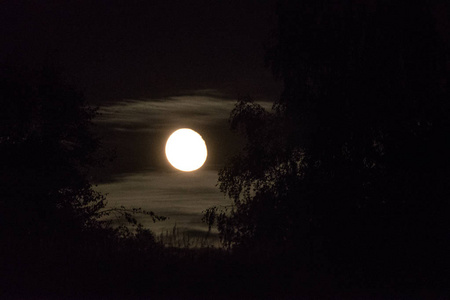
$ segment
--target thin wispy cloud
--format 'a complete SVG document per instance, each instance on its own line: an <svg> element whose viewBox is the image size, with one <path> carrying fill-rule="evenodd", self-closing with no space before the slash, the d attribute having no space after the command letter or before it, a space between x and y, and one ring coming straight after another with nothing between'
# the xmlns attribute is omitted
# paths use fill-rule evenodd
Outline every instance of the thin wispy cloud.
<svg viewBox="0 0 450 300"><path fill-rule="evenodd" d="M137 218L146 226L151 229L156 233L172 229L175 224L180 228L201 231L207 231L207 226L201 222L202 215L202 211L210 207L220 205L224 206L231 204L229 199L221 193L216 185L217 181L217 173L213 171L203 170L189 173L176 171L172 172L149 172L123 175L119 180L115 182L98 185L96 189L101 192L107 193L108 207L119 207L123 205L129 208L140 208L153 211L158 214L169 217L169 219L163 222L153 223L150 218L143 216Z"/></svg>
<svg viewBox="0 0 450 300"><path fill-rule="evenodd" d="M115 130L147 131L157 131L175 126L180 126L183 124L191 124L191 126L206 126L221 120L226 120L234 106L235 100L222 99L210 96L205 96L193 95L191 96L182 96L172 97L160 100L147 99L135 100L125 100L110 106L105 106L100 108L101 117L98 122L111 124Z"/></svg>
<svg viewBox="0 0 450 300"><path fill-rule="evenodd" d="M229 117L231 111L236 103L236 99L230 99L214 90L202 90L188 95L168 97L161 99L138 99L140 100L129 99L118 102L112 105L102 106L99 111L101 115L96 122L107 125L116 130L125 131L141 131L154 132L182 126L201 127L205 127L226 121ZM270 108L270 104L266 102L261 103L265 108Z"/></svg>

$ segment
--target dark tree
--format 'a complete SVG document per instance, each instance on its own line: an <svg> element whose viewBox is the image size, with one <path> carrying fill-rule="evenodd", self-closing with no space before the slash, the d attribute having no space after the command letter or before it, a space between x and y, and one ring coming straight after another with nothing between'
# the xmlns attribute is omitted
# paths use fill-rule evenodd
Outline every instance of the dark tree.
<svg viewBox="0 0 450 300"><path fill-rule="evenodd" d="M272 70L284 83L284 91L270 114L248 99L239 102L231 114L231 125L245 135L247 142L244 151L219 172L220 188L234 200L234 206L227 212L219 213L217 220L222 238L231 245L274 256L278 253L289 253L296 263L330 274L336 272L341 280L345 274L355 279L395 284L396 280L425 278L446 269L450 234L449 210L450 182L450 111L447 82L448 46L444 45L437 34L431 4L396 1L280 1L278 8L279 23L276 40L268 52L268 62Z"/></svg>
<svg viewBox="0 0 450 300"><path fill-rule="evenodd" d="M57 77L55 72L47 68L37 71L19 71L11 67L2 66L0 82L0 228L3 245L9 247L14 242L32 241L39 242L48 239L76 238L80 232L90 226L98 225L96 219L99 210L105 206L104 197L93 190L88 178L88 169L96 163L94 155L99 143L90 130L91 122L96 110L87 106L82 95L74 89L64 83Z"/></svg>
<svg viewBox="0 0 450 300"><path fill-rule="evenodd" d="M155 289L157 284L147 285L155 280L152 273L154 265L162 265L161 245L157 243L152 232L136 222L135 214L144 214L156 221L166 219L139 208L111 207L105 209L105 197L94 190L90 180L90 170L103 164L106 156L99 140L94 134L92 120L96 114L96 109L88 106L80 93L62 81L55 71L47 67L40 70L25 70L3 65L0 75L0 298L32 298L39 297L50 298L79 297L97 295L112 295L119 291L124 292L129 289L147 291ZM111 215L128 222L128 226L114 226L113 221L100 218ZM143 285L138 278L146 278L147 282Z"/></svg>

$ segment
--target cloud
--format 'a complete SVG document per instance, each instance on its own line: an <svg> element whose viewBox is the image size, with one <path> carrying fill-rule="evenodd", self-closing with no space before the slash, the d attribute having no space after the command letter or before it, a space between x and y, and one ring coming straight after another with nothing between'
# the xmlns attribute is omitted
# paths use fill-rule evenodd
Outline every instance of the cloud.
<svg viewBox="0 0 450 300"><path fill-rule="evenodd" d="M177 171L169 172L147 172L124 175L119 176L118 180L109 183L97 185L96 189L103 193L107 193L108 207L119 207L123 205L128 208L141 208L145 210L152 211L159 215L163 215L170 218L166 221L154 223L148 218L137 216L140 221L151 229L157 234L172 229L175 224L181 229L185 230L206 231L207 226L201 222L202 215L202 211L210 207L220 205L225 206L231 204L231 201L221 193L216 185L218 176L217 172L208 170L200 170L195 172L181 172Z"/></svg>
<svg viewBox="0 0 450 300"><path fill-rule="evenodd" d="M168 128L191 127L189 128L207 127L219 123L225 123L234 107L236 100L227 98L226 96L214 90L200 90L186 95L169 97L161 99L153 99L125 100L109 105L100 107L99 111L101 115L97 120L97 122L120 131L133 131L156 132L167 130ZM262 105L266 108L270 108L269 102L263 102Z"/></svg>
<svg viewBox="0 0 450 300"><path fill-rule="evenodd" d="M185 96L179 96L156 100L152 99L126 100L120 102L113 105L100 107L101 116L97 122L110 125L116 130L133 131L158 131L178 126L188 126L193 127L206 126L216 122L227 119L236 101L227 99L220 98L216 95L189 95Z"/></svg>

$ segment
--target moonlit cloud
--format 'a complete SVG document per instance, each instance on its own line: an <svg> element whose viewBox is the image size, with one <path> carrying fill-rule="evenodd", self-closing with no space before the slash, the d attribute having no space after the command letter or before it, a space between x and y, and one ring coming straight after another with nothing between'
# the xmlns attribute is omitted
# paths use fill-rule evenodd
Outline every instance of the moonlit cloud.
<svg viewBox="0 0 450 300"><path fill-rule="evenodd" d="M132 99L120 101L108 106L102 106L99 111L101 115L98 119L97 122L111 126L116 130L125 131L141 131L154 132L176 127L188 125L192 127L206 127L222 121L226 121L235 105L237 99L230 99L213 90L197 91L191 95L175 96L162 99L144 99L134 100ZM262 101L261 105L270 109L270 104Z"/></svg>
<svg viewBox="0 0 450 300"><path fill-rule="evenodd" d="M169 217L166 221L154 223L146 216L138 216L139 221L152 230L157 234L167 230L170 231L174 225L183 230L192 230L206 232L207 226L201 222L202 215L202 211L213 206L225 206L231 204L230 200L221 193L216 185L217 181L217 175L216 171L201 170L194 172L182 172L178 171L170 172L150 172L122 175L114 182L97 185L96 189L103 193L107 193L108 207L119 207L123 205L128 208L141 208L149 211L153 211L157 214Z"/></svg>
<svg viewBox="0 0 450 300"><path fill-rule="evenodd" d="M221 119L226 120L236 101L226 100L210 96L194 95L192 96L182 96L172 97L161 100L152 100L148 99L134 100L125 100L110 106L105 106L100 108L101 117L98 122L112 124L116 130L147 131L157 131L166 128L170 128L178 124L187 123L194 125L207 125Z"/></svg>

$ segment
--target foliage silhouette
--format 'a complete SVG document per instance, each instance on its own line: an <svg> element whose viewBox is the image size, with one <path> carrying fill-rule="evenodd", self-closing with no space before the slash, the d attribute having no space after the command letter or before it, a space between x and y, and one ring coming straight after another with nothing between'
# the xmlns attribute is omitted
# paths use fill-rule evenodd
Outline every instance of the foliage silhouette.
<svg viewBox="0 0 450 300"><path fill-rule="evenodd" d="M102 289L111 284L119 284L118 279L107 273L112 269L121 277L129 280L127 272L141 274L139 260L146 261L145 266L150 267L162 249L151 232L136 221L135 214L145 214L157 222L166 218L138 208L107 208L105 196L95 191L90 181L90 169L104 163L98 153L101 143L92 130L92 119L96 114L96 109L88 106L80 93L60 80L56 72L49 68L28 71L3 64L0 75L0 263L2 267L0 273L0 297L7 297L8 293L13 298L41 293L58 296L65 294L84 293L110 293ZM133 226L116 226L106 217L111 214L123 219Z"/></svg>
<svg viewBox="0 0 450 300"><path fill-rule="evenodd" d="M288 264L294 263L313 273L329 274L341 280L364 282L369 285L385 284L394 285L411 281L423 283L436 275L441 283L449 277L439 277L448 265L449 235L449 191L450 111L447 82L448 78L448 45L443 44L436 33L431 4L381 1L333 1L280 1L278 8L279 19L277 37L268 51L267 61L274 74L284 81L284 91L270 113L248 98L240 99L231 114L230 125L247 139L247 143L242 152L219 172L219 186L234 202L228 213L213 208L208 211L208 224L218 221L218 228L224 241L238 251L244 249L262 257L290 257Z"/></svg>
<svg viewBox="0 0 450 300"><path fill-rule="evenodd" d="M78 231L87 226L93 225L100 209L105 205L105 198L93 190L88 180L88 169L96 163L94 155L99 143L90 130L90 121L96 114L95 109L87 106L81 94L58 79L56 73L47 67L39 71L23 72L3 65L1 77L0 149L1 155L1 228L4 236L19 236L24 239L38 239L46 237L66 235L73 231Z"/></svg>

